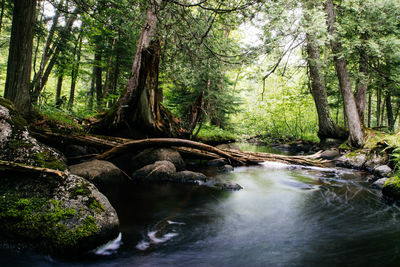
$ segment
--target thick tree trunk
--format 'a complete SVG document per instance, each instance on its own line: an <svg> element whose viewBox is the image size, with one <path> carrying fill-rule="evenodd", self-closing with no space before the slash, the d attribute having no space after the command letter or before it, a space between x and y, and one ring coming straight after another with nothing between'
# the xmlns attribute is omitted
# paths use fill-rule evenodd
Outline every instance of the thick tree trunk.
<svg viewBox="0 0 400 267"><path fill-rule="evenodd" d="M308 62L310 70L311 87L311 91L316 107L318 116L319 126L318 136L322 142L325 138L347 138L345 131L341 129L335 124L330 115L326 88L324 78L322 72L321 61L319 47L316 42L311 35L307 33L306 35Z"/></svg>
<svg viewBox="0 0 400 267"><path fill-rule="evenodd" d="M369 92L368 99L368 128L371 128L371 124L372 110L372 92Z"/></svg>
<svg viewBox="0 0 400 267"><path fill-rule="evenodd" d="M364 123L366 105L366 101L368 84L368 55L366 52L364 47L362 47L360 52L359 67L359 75L357 87L356 92L356 103L361 123L365 124ZM362 37L363 40L367 40L367 38L365 34Z"/></svg>
<svg viewBox="0 0 400 267"><path fill-rule="evenodd" d="M94 126L94 131L110 133L114 135L127 136L136 138L140 137L157 136L166 136L173 135L176 129L176 123L173 119L171 114L164 108L160 104L162 93L158 87L158 81L159 67L161 48L156 32L157 23L156 6L161 4L161 0L154 1L156 2L151 1L151 8L148 9L144 26L140 37L138 43L130 77L127 86L126 90L117 104L107 113L103 119Z"/></svg>
<svg viewBox="0 0 400 267"><path fill-rule="evenodd" d="M333 39L332 38L331 44L335 62L335 66L339 81L339 85L342 93L346 116L347 116L349 129L349 141L352 146L357 147L362 147L364 144L364 135L353 92L350 80L350 77L347 68L347 64L344 58L340 55L343 49L341 43L336 39L335 18L335 12L333 2L332 0L327 0L327 4L326 7L328 15L328 28L329 32Z"/></svg>
<svg viewBox="0 0 400 267"><path fill-rule="evenodd" d="M14 102L17 109L24 115L28 115L31 109L30 96L29 92L30 86L31 66L32 60L33 38L33 29L35 22L36 0L20 0L14 2L13 16L9 54L7 69L7 73L4 97Z"/></svg>

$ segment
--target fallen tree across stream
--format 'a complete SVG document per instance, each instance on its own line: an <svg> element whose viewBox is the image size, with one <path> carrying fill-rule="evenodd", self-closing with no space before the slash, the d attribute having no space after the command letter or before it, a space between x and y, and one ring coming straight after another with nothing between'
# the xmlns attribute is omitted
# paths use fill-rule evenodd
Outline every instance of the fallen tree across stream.
<svg viewBox="0 0 400 267"><path fill-rule="evenodd" d="M251 152L232 149L218 148L202 143L184 139L172 138L152 138L137 140L104 136L96 136L70 133L70 134L55 133L49 130L42 130L34 129L32 132L35 137L46 144L58 146L63 146L70 144L89 146L95 147L100 149L104 152L100 154L91 154L80 158L87 159L93 158L107 160L128 153L156 147L158 148L167 147L175 149L184 155L188 155L192 158L207 159L213 159L224 158L231 164L235 166L240 166L255 165L267 161L278 162L293 165L325 167L327 161L320 158L321 153L305 156L289 156L267 153Z"/></svg>

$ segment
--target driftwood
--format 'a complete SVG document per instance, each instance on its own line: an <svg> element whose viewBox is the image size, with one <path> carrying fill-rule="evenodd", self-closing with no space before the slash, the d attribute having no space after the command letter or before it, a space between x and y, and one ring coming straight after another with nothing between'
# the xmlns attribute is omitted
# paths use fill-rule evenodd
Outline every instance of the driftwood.
<svg viewBox="0 0 400 267"><path fill-rule="evenodd" d="M193 148L216 154L231 161L231 163L238 165L246 165L245 161L222 150L209 145L189 140L184 139L170 138L154 138L148 139L136 140L123 144L117 146L111 149L96 157L98 159L107 160L114 157L125 153L132 150L137 150L146 148L151 147L162 147L181 146L186 147Z"/></svg>
<svg viewBox="0 0 400 267"><path fill-rule="evenodd" d="M267 161L271 161L297 165L324 167L328 161L320 160L320 153L307 156L288 156L266 153L250 152L231 149L221 149L208 145L190 140L173 138L156 138L137 140L104 136L99 136L80 134L67 134L55 133L49 130L35 129L32 132L34 136L44 143L60 147L66 144L73 144L85 146L90 146L98 148L105 152L101 154L94 154L81 156L69 159L82 160L86 160L93 158L107 160L128 152L137 151L148 148L157 147L170 147L189 157L194 158L210 160L210 159L225 158L232 164L241 166L258 164Z"/></svg>
<svg viewBox="0 0 400 267"><path fill-rule="evenodd" d="M27 174L25 173L40 174L49 174L58 177L63 178L66 174L62 171L61 171L45 168L30 166L18 163L8 161L4 161L0 160L0 172L5 171L9 171L18 173L22 173Z"/></svg>

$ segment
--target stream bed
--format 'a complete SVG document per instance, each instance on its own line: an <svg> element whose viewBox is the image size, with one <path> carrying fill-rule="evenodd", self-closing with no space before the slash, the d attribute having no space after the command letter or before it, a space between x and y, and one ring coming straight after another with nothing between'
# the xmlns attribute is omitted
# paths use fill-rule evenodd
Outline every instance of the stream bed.
<svg viewBox="0 0 400 267"><path fill-rule="evenodd" d="M121 236L109 244L82 258L70 261L55 259L47 255L4 249L0 250L0 266L7 266L339 266L390 266L400 263L400 208L396 205L389 205L382 201L380 190L372 189L366 181L367 174L345 169L332 169L302 168L275 163L265 163L260 166L235 168L234 173L224 174L242 186L243 190L232 192L221 192L182 185L152 185L144 188L128 187L110 200L116 208L121 221Z"/></svg>

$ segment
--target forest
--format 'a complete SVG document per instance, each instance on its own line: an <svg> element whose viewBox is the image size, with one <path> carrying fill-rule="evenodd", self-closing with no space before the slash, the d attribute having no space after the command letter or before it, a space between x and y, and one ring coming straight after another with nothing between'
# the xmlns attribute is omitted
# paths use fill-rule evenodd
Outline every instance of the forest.
<svg viewBox="0 0 400 267"><path fill-rule="evenodd" d="M322 203L352 196L351 201L361 196L374 195L376 204L361 207L359 214L392 212L398 220L397 201L400 197L400 2L396 0L239 0L0 0L0 97L0 181L0 235L5 240L1 247L17 244L37 251L59 256L76 255L87 260L82 254L112 239L121 245L135 239L137 250L152 251L148 256L136 255L131 261L140 265L141 260L149 260L150 265L174 265L150 254L175 238L176 231L164 230L181 225L168 216L159 218L154 229L145 234L146 239L139 242L133 237L124 240L124 235L138 230L129 228L158 214L150 203L163 203L163 184L205 188L196 193L209 200L209 190L235 191L231 194L245 194L247 181L235 176L237 167L253 165L266 166L265 162L298 166L300 174L288 167L299 188L326 190ZM149 214L131 218L121 200L143 204L133 213ZM292 265L291 260L278 258L260 260L257 264ZM314 265L323 263L322 257L293 262ZM127 187L135 192L137 198L126 200ZM351 178L344 178L342 169L352 169ZM189 214L170 211L181 220ZM400 260L400 254L384 249L394 255L393 262ZM215 261L227 265L239 265L239 262ZM368 258L359 253L358 265ZM120 254L107 248L104 255ZM0 255L7 259L7 250L0 250ZM307 173L311 167L322 173ZM21 263L12 257L6 263ZM352 257L347 257L330 263L339 263ZM336 185L337 181L347 179L347 183ZM265 172L276 172L275 166ZM377 221L366 221L374 227ZM181 264L187 264L182 253ZM341 187L350 191L334 191ZM274 147L279 150L259 150ZM390 243L389 238L379 242ZM330 194L338 195L332 200Z"/></svg>

